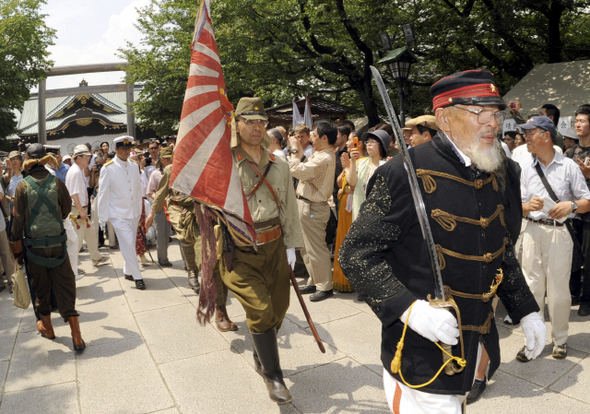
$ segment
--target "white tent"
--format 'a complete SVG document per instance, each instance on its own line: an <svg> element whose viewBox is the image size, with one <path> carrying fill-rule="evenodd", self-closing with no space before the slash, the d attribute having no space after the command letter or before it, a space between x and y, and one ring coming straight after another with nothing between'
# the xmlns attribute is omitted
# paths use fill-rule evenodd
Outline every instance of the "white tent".
<svg viewBox="0 0 590 414"><path fill-rule="evenodd" d="M568 127L573 126L574 114L580 105L590 103L590 60L577 61L551 64L540 64L533 69L512 88L503 98L507 103L517 98L522 103L524 112L528 114L539 113L543 104L552 104L560 109L560 118L558 129L562 132ZM505 129L515 129L509 127L505 124Z"/></svg>

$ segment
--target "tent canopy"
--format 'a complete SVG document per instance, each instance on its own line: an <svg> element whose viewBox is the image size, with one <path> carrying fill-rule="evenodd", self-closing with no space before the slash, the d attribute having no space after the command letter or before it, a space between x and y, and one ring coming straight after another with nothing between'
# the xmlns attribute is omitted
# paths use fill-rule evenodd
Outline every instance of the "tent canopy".
<svg viewBox="0 0 590 414"><path fill-rule="evenodd" d="M559 108L561 117L572 117L580 105L590 103L590 60L577 61L551 64L540 64L533 69L510 90L503 98L507 103L517 98L522 103L524 111L528 113L539 112L543 104L552 104Z"/></svg>

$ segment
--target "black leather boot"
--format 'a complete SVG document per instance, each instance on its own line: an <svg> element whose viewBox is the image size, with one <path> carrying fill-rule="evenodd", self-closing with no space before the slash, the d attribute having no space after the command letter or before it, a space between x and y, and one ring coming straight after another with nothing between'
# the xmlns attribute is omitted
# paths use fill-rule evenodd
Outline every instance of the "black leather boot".
<svg viewBox="0 0 590 414"><path fill-rule="evenodd" d="M288 403L292 401L292 395L284 383L282 371L280 366L276 332L274 328L262 333L252 333L255 354L260 362L262 370L262 376L266 384L271 400L280 404Z"/></svg>

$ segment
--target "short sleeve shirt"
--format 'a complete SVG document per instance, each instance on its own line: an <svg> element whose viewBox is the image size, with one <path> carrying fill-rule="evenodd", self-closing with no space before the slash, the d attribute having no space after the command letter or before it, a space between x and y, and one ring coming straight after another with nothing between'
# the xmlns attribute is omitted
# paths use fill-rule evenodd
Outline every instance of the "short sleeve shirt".
<svg viewBox="0 0 590 414"><path fill-rule="evenodd" d="M66 176L66 186L71 197L72 196L77 194L82 207L88 206L88 196L86 180L84 176L84 172L81 170L77 164L73 164L69 170ZM72 204L74 207L74 203L72 199Z"/></svg>
<svg viewBox="0 0 590 414"><path fill-rule="evenodd" d="M560 201L570 201L582 199L590 200L590 191L586 185L586 181L580 169L574 161L556 152L553 161L546 167L535 158L520 158L519 163L522 169L521 176L521 192L522 202L528 202L534 197L540 197L546 199L551 199L535 167L538 162L553 191ZM540 211L529 212L528 217L535 220L549 218L546 214Z"/></svg>

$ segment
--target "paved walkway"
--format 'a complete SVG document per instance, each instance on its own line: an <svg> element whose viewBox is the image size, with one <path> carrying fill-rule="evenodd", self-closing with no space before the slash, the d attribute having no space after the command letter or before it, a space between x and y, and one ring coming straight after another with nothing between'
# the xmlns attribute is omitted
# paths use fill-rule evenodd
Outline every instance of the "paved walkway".
<svg viewBox="0 0 590 414"><path fill-rule="evenodd" d="M140 292L122 275L122 257L119 251L111 252L111 263L98 269L92 267L87 254L80 254L81 265L88 273L78 284L78 303L82 333L88 347L82 354L74 354L68 325L54 313L53 319L57 338L53 341L42 338L36 331L32 309L23 311L14 307L7 291L0 293L0 413L158 413L239 414L278 413L388 413L381 382L380 343L380 324L367 305L356 300L356 294L338 294L332 299L307 305L328 350L325 355L320 352L309 332L302 312L294 294L280 337L280 353L286 381L294 397L293 403L280 407L270 401L262 380L253 370L251 341L240 304L231 296L228 311L239 327L238 332L220 333L212 326L197 325L195 315L198 298L188 287L177 243L170 247L172 269L147 268L143 274L149 289ZM502 324L503 310L499 309L497 317L501 339L503 362L482 400L468 408L468 413L590 413L590 378L582 373L589 370L590 338L588 321L580 318L572 307L570 355L566 360L553 360L548 345L540 359L525 365L513 359L523 342L522 331Z"/></svg>

